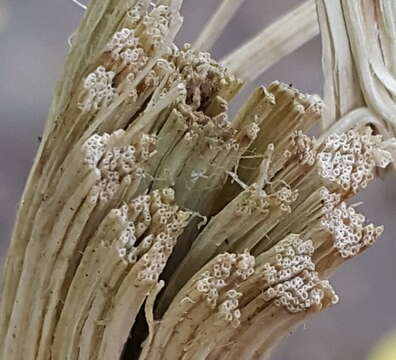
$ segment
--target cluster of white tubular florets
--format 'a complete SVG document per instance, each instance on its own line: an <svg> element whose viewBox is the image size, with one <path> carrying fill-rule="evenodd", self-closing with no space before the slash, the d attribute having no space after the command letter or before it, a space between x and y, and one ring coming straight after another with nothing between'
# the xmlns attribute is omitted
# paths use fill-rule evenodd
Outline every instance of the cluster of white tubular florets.
<svg viewBox="0 0 396 360"><path fill-rule="evenodd" d="M84 87L82 98L78 105L81 110L85 112L88 112L92 110L98 110L102 106L106 106L112 101L114 97L116 92L113 86L113 81L115 74L113 71L107 71L103 66L99 66L96 70L88 75L84 80L83 85L83 89Z"/></svg>
<svg viewBox="0 0 396 360"><path fill-rule="evenodd" d="M236 275L242 279L243 280L245 280L252 275L255 271L255 257L252 255L246 250L245 251L237 256L236 269Z"/></svg>
<svg viewBox="0 0 396 360"><path fill-rule="evenodd" d="M292 135L291 142L292 148L293 146L293 151L296 155L301 163L302 164L306 164L312 167L315 163L317 154L315 148L315 140L304 134L301 130L296 130Z"/></svg>
<svg viewBox="0 0 396 360"><path fill-rule="evenodd" d="M151 200L150 196L146 195L144 196L140 196L132 200L128 207L125 203L121 209L127 208L127 217L126 226L119 237L118 252L120 257L127 263L133 264L138 260L139 250L141 255L151 247L146 245L151 241L152 243L152 237L144 237L141 242L139 247L135 246L138 240L144 233L151 223L152 218L150 210L150 204Z"/></svg>
<svg viewBox="0 0 396 360"><path fill-rule="evenodd" d="M145 27L145 35L152 41L152 46L156 47L161 45L167 34L169 30L171 12L169 7L164 5L154 6L148 15L143 16L142 22Z"/></svg>
<svg viewBox="0 0 396 360"><path fill-rule="evenodd" d="M382 138L380 135L373 135L371 128L367 127L361 129L351 130L340 135L336 134L332 134L326 139L317 156L319 168L319 174L328 181L335 183L345 191L349 191L356 192L366 187L370 181L374 178L376 166L385 168L392 160L391 154L381 148Z"/></svg>
<svg viewBox="0 0 396 360"><path fill-rule="evenodd" d="M170 256L176 244L178 238L188 223L192 212L179 210L177 206L173 206L167 210L165 209L159 219L161 232L156 235L151 249L144 255L143 255L144 269L138 273L138 279L145 281L157 281L160 275L165 267L167 260ZM159 209L158 212L162 210L163 209Z"/></svg>
<svg viewBox="0 0 396 360"><path fill-rule="evenodd" d="M227 299L222 302L219 306L219 312L220 316L224 318L227 321L231 323L234 327L238 327L240 325L240 321L241 313L239 309L239 299L242 295L242 293L237 291L234 289L230 289L225 294Z"/></svg>
<svg viewBox="0 0 396 360"><path fill-rule="evenodd" d="M102 135L96 134L93 135L84 143L83 148L85 155L84 162L91 168L95 168L103 156L106 150L106 146L110 136L110 135L106 133Z"/></svg>
<svg viewBox="0 0 396 360"><path fill-rule="evenodd" d="M167 260L171 254L178 238L185 227L186 227L191 216L191 212L181 210L175 203L174 192L172 189L154 190L150 195L142 195L132 200L128 206L124 205L119 209L119 213L123 214L122 219L126 225L120 235L117 245L118 254L126 264L134 264L142 257L143 268L138 274L138 279L144 281L156 281L166 264Z"/></svg>
<svg viewBox="0 0 396 360"><path fill-rule="evenodd" d="M275 191L271 196L275 200L277 205L279 206L282 211L289 213L291 212L291 205L295 202L298 197L298 191L297 189L293 190L289 187L287 186L282 186L279 190Z"/></svg>
<svg viewBox="0 0 396 360"><path fill-rule="evenodd" d="M171 253L176 240L172 238L168 235L164 233L160 233L160 234L156 236L154 244L152 246L152 251L146 252L142 257L144 267L145 268L138 273L137 278L142 281L150 281L154 282L158 281L159 277L162 272Z"/></svg>
<svg viewBox="0 0 396 360"><path fill-rule="evenodd" d="M137 253L137 248L134 246L137 240L136 235L136 230L134 222L128 221L127 225L120 235L119 241L121 245L118 250L120 257L124 259L128 263L132 264L136 262L138 254ZM146 239L142 240L147 243Z"/></svg>
<svg viewBox="0 0 396 360"><path fill-rule="evenodd" d="M225 253L217 255L212 264L210 269L202 273L196 284L197 290L204 295L206 301L209 306L214 308L217 304L221 289L227 286L227 280L234 274L243 281L254 273L255 258L246 251L244 253L237 255L238 254Z"/></svg>
<svg viewBox="0 0 396 360"><path fill-rule="evenodd" d="M148 62L149 58L161 47L160 51L166 57L177 47L172 45L168 37L172 21L181 16L167 6L151 4L144 5L140 4L128 12L123 28L113 34L105 49L115 61L113 72L101 65L83 80L83 92L78 107L85 112L94 111L109 104L113 99L117 91L128 91L131 98L136 101L138 96L136 86L135 82L132 88L127 84L133 82L138 74ZM144 78L141 88L145 89L149 88L153 89L159 84L159 76L158 72L163 73L163 67L158 63ZM128 68L124 76L128 82L120 81L120 87L116 90L113 86L115 76L121 72L122 65ZM159 59L163 62L169 62L165 59Z"/></svg>
<svg viewBox="0 0 396 360"><path fill-rule="evenodd" d="M119 130L111 135L106 133L101 136L95 134L88 139L83 146L86 154L85 159L86 164L91 167L100 171L101 177L95 185L95 189L99 194L99 198L105 202L112 198L119 188L124 178L128 177L128 181L144 177L143 164L155 154L156 137L151 135L143 134L139 140L134 145L116 146L110 146L110 139L115 138L122 139L124 134L123 130Z"/></svg>
<svg viewBox="0 0 396 360"><path fill-rule="evenodd" d="M235 210L236 215L251 215L254 211L262 212L269 208L270 204L268 200L268 196L264 190L260 188L258 184L253 184L243 191L242 197Z"/></svg>
<svg viewBox="0 0 396 360"><path fill-rule="evenodd" d="M128 217L129 209L127 205L125 204L123 204L120 208L114 209L111 210L111 214L112 213L114 217L118 218L123 225L124 223L124 225L128 223Z"/></svg>
<svg viewBox="0 0 396 360"><path fill-rule="evenodd" d="M361 214L357 213L353 207L349 206L349 208L343 201L339 206L326 214L322 219L322 224L333 236L333 242L335 247L343 258L347 258L357 255L362 250L374 244L375 240L383 233L383 226L376 227L372 224L364 225L365 221L365 217Z"/></svg>
<svg viewBox="0 0 396 360"><path fill-rule="evenodd" d="M132 27L136 27L141 19L145 12L145 10L141 4L139 3L136 4L136 5L127 12L127 20L128 24L132 26Z"/></svg>
<svg viewBox="0 0 396 360"><path fill-rule="evenodd" d="M112 38L107 45L107 50L111 52L111 55L114 60L119 60L120 58L125 65L129 65L133 64L136 69L137 70L141 68L146 64L148 59L143 48L139 46L139 39L135 35L135 30L133 29L123 28L123 29L115 33Z"/></svg>
<svg viewBox="0 0 396 360"><path fill-rule="evenodd" d="M225 143L232 138L235 132L231 128L227 118L227 113L223 112L213 117L205 115L202 111L192 111L190 106L181 103L177 105L177 110L183 117L189 129L188 136L192 138L196 137L205 138L218 139L218 142Z"/></svg>
<svg viewBox="0 0 396 360"><path fill-rule="evenodd" d="M227 285L226 281L231 275L233 266L236 261L236 254L223 253L217 256L211 270L206 271L201 274L201 278L197 282L196 288L200 293L204 294L207 303L212 307L216 306L219 295L219 291Z"/></svg>
<svg viewBox="0 0 396 360"><path fill-rule="evenodd" d="M331 192L325 187L321 187L319 191L320 191L320 195L322 202L322 213L327 213L334 209L340 202L341 200L341 196L339 193Z"/></svg>
<svg viewBox="0 0 396 360"><path fill-rule="evenodd" d="M141 34L140 37L147 38L144 40L149 41L148 47L154 47L154 48L161 45L168 34L171 23L172 16L180 16L172 11L170 7L165 5L158 5L154 3L151 3L143 5L139 3L127 12L126 24L132 28L136 28L139 26Z"/></svg>
<svg viewBox="0 0 396 360"><path fill-rule="evenodd" d="M136 148L137 153L138 161L146 161L156 154L157 137L154 135L142 134L135 146Z"/></svg>
<svg viewBox="0 0 396 360"><path fill-rule="evenodd" d="M235 81L235 78L229 73L227 69L211 58L210 54L206 52L201 52L192 48L190 44L186 44L180 49L174 49L174 52L172 60L179 72L182 78L186 81L187 95L186 103L191 106L194 110L199 109L207 100L211 99L221 84L226 84Z"/></svg>
<svg viewBox="0 0 396 360"><path fill-rule="evenodd" d="M220 80L231 76L227 69L219 64L218 62L212 59L210 53L206 52L202 52L192 48L190 44L186 43L175 55L176 57L175 61L176 65L180 70L181 74L185 75L186 79L194 81L199 79L201 80L217 76Z"/></svg>
<svg viewBox="0 0 396 360"><path fill-rule="evenodd" d="M263 294L266 301L274 300L274 305L285 307L289 312L294 313L306 310L314 306L320 306L325 296L329 294L332 302L335 303L338 299L328 283L319 279L318 274L315 270L315 265L311 258L314 252L314 248L311 240L303 240L297 235L292 234L275 246L275 250L276 254L274 263L266 263L263 268L264 278L269 286Z"/></svg>
<svg viewBox="0 0 396 360"><path fill-rule="evenodd" d="M254 183L244 190L244 195L236 207L235 212L238 215L250 215L254 212L264 212L271 206L276 206L285 212L291 212L291 204L295 202L298 196L298 190L293 190L287 186L283 186L272 193L268 194L255 183Z"/></svg>
<svg viewBox="0 0 396 360"><path fill-rule="evenodd" d="M100 166L102 170L109 172L113 172L126 173L126 174L130 173L134 166L137 160L135 155L136 151L135 147L128 145L129 146L116 147L110 150L106 151L101 161Z"/></svg>

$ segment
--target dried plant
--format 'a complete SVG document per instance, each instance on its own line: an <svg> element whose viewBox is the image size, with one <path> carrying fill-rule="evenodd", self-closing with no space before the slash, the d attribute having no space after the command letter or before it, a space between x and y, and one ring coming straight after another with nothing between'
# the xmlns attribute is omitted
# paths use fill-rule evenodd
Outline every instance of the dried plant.
<svg viewBox="0 0 396 360"><path fill-rule="evenodd" d="M321 26L322 43L324 48L323 64L325 80L324 93L326 108L323 118L324 128L328 128L337 121L338 132L368 122L386 137L394 136L396 127L395 113L396 109L395 97L396 93L396 52L394 44L396 33L395 23L396 5L393 1L386 0L372 1L362 0L356 1L334 0L319 0L318 5L318 13Z"/></svg>
<svg viewBox="0 0 396 360"><path fill-rule="evenodd" d="M227 117L228 105L246 82L317 34L315 2L309 0L224 59L225 67L206 52L243 1L224 1L194 45L175 46L174 39L183 21L179 13L182 0L161 0L153 4L147 0L92 0L73 38L63 76L57 88L40 148L24 192L4 270L1 301L0 348L3 359L17 360L24 359L265 359L289 331L306 319L339 301L328 279L341 264L370 247L382 232L382 227L366 224L364 216L346 203L393 161L394 141L390 136L387 114L370 102L357 54L353 53L355 68L343 67L352 55L324 52L328 109L317 95L308 95L277 81L255 90L232 120ZM332 1L318 1L322 29L333 30L332 21L354 21L352 16L328 16ZM338 121L346 114L362 105L376 110L376 117L354 115L359 121ZM322 120L330 128L317 139L305 134ZM329 62L340 55L346 62L335 61L347 78L329 71ZM349 91L349 79L359 75L361 92ZM297 28L284 25L294 21ZM348 104L343 107L344 91Z"/></svg>

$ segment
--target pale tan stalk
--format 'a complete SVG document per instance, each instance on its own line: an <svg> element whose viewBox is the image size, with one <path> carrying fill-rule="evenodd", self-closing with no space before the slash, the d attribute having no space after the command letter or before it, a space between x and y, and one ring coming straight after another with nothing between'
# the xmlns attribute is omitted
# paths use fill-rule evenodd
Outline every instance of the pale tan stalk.
<svg viewBox="0 0 396 360"><path fill-rule="evenodd" d="M315 3L313 0L308 0L294 10L285 15L266 28L252 39L230 54L220 61L223 63L244 80L251 81L256 78L271 66L294 51L312 38L318 35L319 31L316 14Z"/></svg>
<svg viewBox="0 0 396 360"><path fill-rule="evenodd" d="M324 67L335 71L325 76L330 107L325 114L328 131L316 140L305 135L323 115L323 101L277 81L255 90L233 120L228 122L229 103L245 83L253 78L318 33L314 0L309 0L274 23L225 59L229 69L187 44L179 48L173 41L183 21L178 11L183 0L92 0L75 35L62 79L57 88L41 145L23 196L3 278L0 311L0 354L6 360L90 359L105 360L134 356L144 360L254 359L266 356L295 324L339 301L327 279L343 263L372 245L384 229L365 223L365 218L343 202L364 188L396 158L396 140L391 138L396 91L393 39L396 7L383 0L374 8L367 2L317 0L325 48ZM224 0L195 45L202 49L210 48L244 0ZM359 45L364 34L369 40Z"/></svg>
<svg viewBox="0 0 396 360"><path fill-rule="evenodd" d="M238 10L245 0L223 0L219 6L204 27L202 31L197 39L194 44L194 47L203 51L209 51L222 33L224 29Z"/></svg>
<svg viewBox="0 0 396 360"><path fill-rule="evenodd" d="M324 129L329 129L334 122L342 121L349 112L365 106L375 115L375 119L383 124L376 130L385 136L394 133L395 121L394 117L395 107L395 52L390 45L391 39L395 34L394 23L396 11L392 2L382 1L376 3L368 1L358 1L350 2L342 0L317 0L318 12L323 44L323 66L325 81L324 87L325 101L328 105L322 124Z"/></svg>

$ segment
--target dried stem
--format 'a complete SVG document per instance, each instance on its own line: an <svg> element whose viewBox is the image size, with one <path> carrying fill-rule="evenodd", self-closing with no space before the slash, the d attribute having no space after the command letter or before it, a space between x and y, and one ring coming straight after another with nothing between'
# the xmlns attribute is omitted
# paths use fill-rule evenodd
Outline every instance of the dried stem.
<svg viewBox="0 0 396 360"><path fill-rule="evenodd" d="M323 101L277 81L254 91L231 122L228 118L228 105L244 84L317 33L314 3L310 0L278 21L227 59L231 71L202 51L187 44L179 48L173 41L182 23L181 0L164 0L153 3L147 0L92 0L76 33L63 76L56 91L43 139L22 198L4 272L0 305L0 355L6 360L91 359L122 359L130 356L144 360L256 359L269 356L274 347L295 326L339 301L327 279L345 261L371 247L384 229L366 223L365 218L345 203L374 179L378 172L392 164L396 153L396 143L378 117L364 108L351 111L351 98L345 104L343 118L317 140L305 134L323 118ZM242 1L224 2L198 40L202 49L210 46ZM392 93L394 85L384 68L375 63L378 80ZM356 21L356 5L343 4L352 23ZM355 23L346 25L344 34L360 33ZM360 50L352 46L353 55L362 61ZM369 124L387 136L376 135ZM367 88L361 87L365 99L369 97ZM336 83L330 93L345 85ZM327 37L334 23L329 23ZM393 56L390 46L386 54Z"/></svg>
<svg viewBox="0 0 396 360"><path fill-rule="evenodd" d="M194 42L194 47L202 51L206 51L210 50L216 41L218 39L229 22L238 10L245 0L223 0L219 7L209 20L208 23L204 26L203 30L199 35L198 39Z"/></svg>
<svg viewBox="0 0 396 360"><path fill-rule="evenodd" d="M307 0L303 4L279 19L259 33L255 37L221 60L233 72L246 81L251 81L255 79L271 66L300 47L319 33L315 4L314 0Z"/></svg>

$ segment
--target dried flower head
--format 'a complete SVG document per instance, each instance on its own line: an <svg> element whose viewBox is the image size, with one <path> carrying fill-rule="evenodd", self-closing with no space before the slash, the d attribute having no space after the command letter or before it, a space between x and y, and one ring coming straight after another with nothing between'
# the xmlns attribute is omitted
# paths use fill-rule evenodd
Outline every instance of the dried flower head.
<svg viewBox="0 0 396 360"><path fill-rule="evenodd" d="M181 0L135 1L91 1L73 41L63 77L56 94L40 150L25 191L6 264L0 306L0 353L4 359L123 359L130 355L141 360L182 359L256 359L268 356L273 347L298 324L339 301L327 277L344 262L371 246L382 232L382 226L365 225L365 218L346 202L371 182L378 172L394 163L394 141L362 119L330 130L316 138L306 135L324 116L324 102L316 95L304 94L279 80L255 90L234 117L229 116L228 106L243 85L275 61L317 33L315 3L309 0L223 60L227 67L206 51L243 1L224 1L194 45L177 46L174 40L183 20L180 14Z"/></svg>

